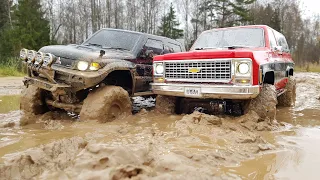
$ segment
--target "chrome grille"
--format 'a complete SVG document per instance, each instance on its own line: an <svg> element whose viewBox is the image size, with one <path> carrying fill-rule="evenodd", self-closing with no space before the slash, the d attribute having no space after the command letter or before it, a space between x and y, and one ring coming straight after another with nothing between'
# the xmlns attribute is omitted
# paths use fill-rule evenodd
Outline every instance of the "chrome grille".
<svg viewBox="0 0 320 180"><path fill-rule="evenodd" d="M165 62L165 78L170 81L181 81L208 82L225 82L230 80L231 78L231 60L221 60L201 61L196 60L194 61L188 61L182 62L184 61L174 62Z"/></svg>

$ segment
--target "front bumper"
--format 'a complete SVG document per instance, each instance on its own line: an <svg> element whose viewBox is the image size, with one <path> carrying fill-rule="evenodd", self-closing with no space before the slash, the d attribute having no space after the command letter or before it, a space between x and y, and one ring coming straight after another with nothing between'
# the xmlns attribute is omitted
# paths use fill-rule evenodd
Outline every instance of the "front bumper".
<svg viewBox="0 0 320 180"><path fill-rule="evenodd" d="M76 70L69 69L62 67L56 66L52 66L52 68L46 68L31 64L27 64L28 72L29 72L27 77L25 77L24 83L26 86L33 85L46 90L53 92L59 89L69 89L75 92L84 89L92 87L96 85L104 79L105 75L104 73L99 71L89 72L84 72ZM35 72L42 75L42 77L33 75L33 72Z"/></svg>
<svg viewBox="0 0 320 180"><path fill-rule="evenodd" d="M38 78L32 77L25 77L23 81L24 85L27 86L32 85L48 91L54 92L60 90L62 90L68 88L70 89L71 87L70 85L62 84L51 83L51 82Z"/></svg>
<svg viewBox="0 0 320 180"><path fill-rule="evenodd" d="M258 86L248 86L226 85L214 85L192 84L180 84L160 83L153 83L151 84L153 93L155 94L171 96L186 97L193 98L210 99L208 98L217 99L235 99L239 100L252 99L258 96L258 95L260 91L260 87ZM186 93L186 90L191 90L189 89L194 90L193 89L200 92L190 95L190 93Z"/></svg>

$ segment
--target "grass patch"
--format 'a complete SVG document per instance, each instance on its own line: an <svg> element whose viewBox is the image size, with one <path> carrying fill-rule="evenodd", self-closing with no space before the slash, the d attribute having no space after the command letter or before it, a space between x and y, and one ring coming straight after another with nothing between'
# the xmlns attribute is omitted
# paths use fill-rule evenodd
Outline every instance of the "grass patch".
<svg viewBox="0 0 320 180"><path fill-rule="evenodd" d="M26 75L23 72L19 71L17 67L12 66L0 65L0 77L11 76L15 76L20 77Z"/></svg>
<svg viewBox="0 0 320 180"><path fill-rule="evenodd" d="M0 77L11 76L15 76L20 77L25 75L26 74L24 69L25 69L22 64L22 63L19 59L15 58L7 58L2 60L4 60L4 61L0 63Z"/></svg>
<svg viewBox="0 0 320 180"><path fill-rule="evenodd" d="M320 72L320 64L309 64L305 66L295 66L295 71L298 72Z"/></svg>

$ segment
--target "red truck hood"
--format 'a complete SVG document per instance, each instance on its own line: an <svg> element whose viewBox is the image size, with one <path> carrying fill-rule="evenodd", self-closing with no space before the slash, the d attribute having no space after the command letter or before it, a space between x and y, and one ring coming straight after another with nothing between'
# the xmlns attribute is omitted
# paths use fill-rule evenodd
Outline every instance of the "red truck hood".
<svg viewBox="0 0 320 180"><path fill-rule="evenodd" d="M252 57L256 56L260 56L264 54L264 57L267 53L265 48L253 48L249 49L233 49L235 50L222 49L198 50L186 52L178 53L167 54L159 56L154 57L154 61L172 60L176 60L205 59L209 59L230 58L248 58L255 59Z"/></svg>

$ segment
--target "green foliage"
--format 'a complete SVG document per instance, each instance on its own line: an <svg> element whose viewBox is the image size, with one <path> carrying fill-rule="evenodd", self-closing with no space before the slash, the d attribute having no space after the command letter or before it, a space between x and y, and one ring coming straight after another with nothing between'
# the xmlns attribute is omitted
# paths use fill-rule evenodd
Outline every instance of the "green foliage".
<svg viewBox="0 0 320 180"><path fill-rule="evenodd" d="M257 12L254 12L251 14L253 18L253 24L262 24L267 25L276 30L282 33L281 28L280 12L279 8L275 8L270 4L269 3L266 7L262 6L255 10Z"/></svg>
<svg viewBox="0 0 320 180"><path fill-rule="evenodd" d="M159 26L159 31L158 33L159 35L174 39L177 39L183 37L183 30L177 28L180 24L176 19L175 11L173 7L173 4L171 3L170 9L168 14L163 17L161 22L161 26Z"/></svg>
<svg viewBox="0 0 320 180"><path fill-rule="evenodd" d="M10 1L6 0L0 0L0 30L6 25L9 20L9 9L8 5L12 4L11 3Z"/></svg>
<svg viewBox="0 0 320 180"><path fill-rule="evenodd" d="M250 16L250 12L249 5L250 5L256 1L257 0L216 0L214 1L204 1L200 8L200 11L204 12L208 12L207 13L210 18L210 21L214 23L219 27L226 27L231 26L240 25L247 22L252 21L252 16Z"/></svg>
<svg viewBox="0 0 320 180"><path fill-rule="evenodd" d="M3 27L0 31L0 64L7 64L8 58L17 56L21 48L24 48L37 50L43 46L50 44L50 31L49 22L44 17L44 13L41 9L40 0L19 0L17 5L10 7L13 9L12 18L12 26L7 25Z"/></svg>
<svg viewBox="0 0 320 180"><path fill-rule="evenodd" d="M21 60L20 60L17 58L8 58L7 61L0 64L0 77L7 76L23 76L27 73L24 70Z"/></svg>

